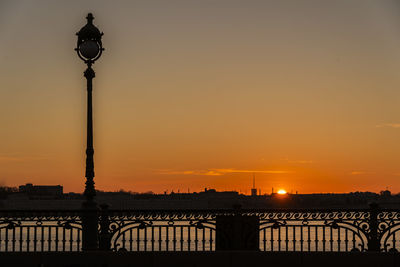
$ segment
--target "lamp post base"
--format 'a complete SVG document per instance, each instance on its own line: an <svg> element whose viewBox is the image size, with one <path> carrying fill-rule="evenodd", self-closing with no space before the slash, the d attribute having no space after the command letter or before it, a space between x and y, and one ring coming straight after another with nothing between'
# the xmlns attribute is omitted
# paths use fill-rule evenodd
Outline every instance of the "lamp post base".
<svg viewBox="0 0 400 267"><path fill-rule="evenodd" d="M82 214L81 218L82 222L82 251L89 251L98 250L98 217L99 209L96 202L92 200L87 200L82 203Z"/></svg>

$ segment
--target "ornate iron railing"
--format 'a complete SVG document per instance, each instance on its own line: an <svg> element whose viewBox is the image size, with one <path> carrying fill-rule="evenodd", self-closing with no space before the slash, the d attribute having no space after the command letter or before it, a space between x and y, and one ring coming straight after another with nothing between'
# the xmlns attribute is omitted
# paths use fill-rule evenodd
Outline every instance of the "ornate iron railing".
<svg viewBox="0 0 400 267"><path fill-rule="evenodd" d="M81 220L81 211L0 211L0 251L4 252L25 251L80 251L82 243Z"/></svg>
<svg viewBox="0 0 400 267"><path fill-rule="evenodd" d="M400 251L400 211L380 209L372 205L370 209L348 210L202 210L152 210L126 210L122 211L108 210L105 206L95 214L99 220L98 233L98 245L97 249L119 251L210 251L228 249L254 249L265 251ZM0 211L0 251L82 251L82 225L83 211ZM236 246L229 245L236 242Z"/></svg>
<svg viewBox="0 0 400 267"><path fill-rule="evenodd" d="M261 225L260 229L262 237L260 249L266 251L364 251L368 249L369 221L369 212L365 211L287 211L285 212L272 212L261 215Z"/></svg>
<svg viewBox="0 0 400 267"><path fill-rule="evenodd" d="M153 212L115 212L110 212L109 221L110 249L115 250L144 251L206 251L215 250L215 221L211 218L213 214L190 212L167 212L163 211Z"/></svg>

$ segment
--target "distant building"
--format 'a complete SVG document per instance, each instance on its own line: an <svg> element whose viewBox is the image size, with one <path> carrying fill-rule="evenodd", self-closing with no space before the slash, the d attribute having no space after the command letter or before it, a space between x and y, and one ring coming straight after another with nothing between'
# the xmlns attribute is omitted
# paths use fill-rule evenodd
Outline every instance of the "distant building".
<svg viewBox="0 0 400 267"><path fill-rule="evenodd" d="M252 188L251 191L251 196L257 196L257 189L256 188Z"/></svg>
<svg viewBox="0 0 400 267"><path fill-rule="evenodd" d="M23 185L19 186L19 192L24 193L30 196L62 196L63 194L63 186L59 185L53 185L55 186L49 185L34 185L30 183L25 184L27 185Z"/></svg>
<svg viewBox="0 0 400 267"><path fill-rule="evenodd" d="M380 194L382 197L391 197L391 192L388 190L383 190L385 191L381 191Z"/></svg>
<svg viewBox="0 0 400 267"><path fill-rule="evenodd" d="M257 188L255 186L255 176L253 172L253 187L251 189L251 196L257 196Z"/></svg>

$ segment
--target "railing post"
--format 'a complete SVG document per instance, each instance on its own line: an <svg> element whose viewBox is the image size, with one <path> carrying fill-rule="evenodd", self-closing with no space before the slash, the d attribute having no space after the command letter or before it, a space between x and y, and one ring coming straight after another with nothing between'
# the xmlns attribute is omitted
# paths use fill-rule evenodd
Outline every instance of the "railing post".
<svg viewBox="0 0 400 267"><path fill-rule="evenodd" d="M259 251L259 216L242 215L238 207L233 215L217 215L216 220L216 251L227 250L248 250Z"/></svg>
<svg viewBox="0 0 400 267"><path fill-rule="evenodd" d="M109 207L107 204L103 204L99 207L101 208L100 217L100 223L99 244L99 249L105 251L109 251L111 247L111 243L110 224L108 208Z"/></svg>
<svg viewBox="0 0 400 267"><path fill-rule="evenodd" d="M368 251L380 251L380 243L378 231L378 221L379 205L376 203L371 203L370 206L369 228L370 228L368 240Z"/></svg>
<svg viewBox="0 0 400 267"><path fill-rule="evenodd" d="M82 206L82 213L81 217L82 223L82 251L92 251L98 249L98 208L95 202L91 202L85 201Z"/></svg>

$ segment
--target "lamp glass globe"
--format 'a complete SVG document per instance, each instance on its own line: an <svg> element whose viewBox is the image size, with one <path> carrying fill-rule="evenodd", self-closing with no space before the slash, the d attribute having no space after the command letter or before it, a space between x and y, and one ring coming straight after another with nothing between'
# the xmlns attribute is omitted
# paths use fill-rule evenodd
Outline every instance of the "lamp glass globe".
<svg viewBox="0 0 400 267"><path fill-rule="evenodd" d="M82 56L87 59L92 59L96 57L98 55L99 51L99 46L96 42L91 40L88 40L79 45L79 50Z"/></svg>

